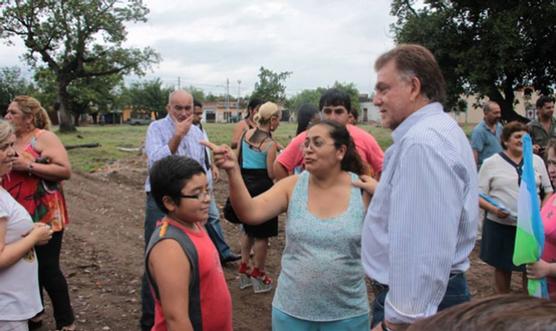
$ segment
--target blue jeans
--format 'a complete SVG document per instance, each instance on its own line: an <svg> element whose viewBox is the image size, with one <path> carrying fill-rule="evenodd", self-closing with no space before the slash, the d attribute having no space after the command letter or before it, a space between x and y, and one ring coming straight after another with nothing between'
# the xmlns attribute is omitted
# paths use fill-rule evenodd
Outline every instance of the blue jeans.
<svg viewBox="0 0 556 331"><path fill-rule="evenodd" d="M209 218L205 226L208 234L218 251L221 260L228 257L232 252L230 248L225 241L220 224L219 215L220 214L213 196L211 196L211 201L209 207ZM142 307L142 315L140 321L140 326L143 331L151 330L154 323L154 300L151 293L146 274L145 272L142 279L141 295ZM144 231L145 250L150 240L150 238L156 227L156 222L166 216L158 207L150 193L147 193L146 201Z"/></svg>
<svg viewBox="0 0 556 331"><path fill-rule="evenodd" d="M470 300L470 294L468 290L466 278L464 273L458 273L450 276L446 292L438 308L438 311L466 302ZM372 327L376 326L380 322L384 321L384 307L385 299L389 288L386 288L377 294L375 293L376 297L372 305Z"/></svg>
<svg viewBox="0 0 556 331"><path fill-rule="evenodd" d="M220 223L220 218L219 220L220 212L215 201L214 196L211 196L211 199L209 207L209 217L205 227L210 238L213 243L217 249L221 260L223 260L228 257L233 253L224 238L223 232Z"/></svg>

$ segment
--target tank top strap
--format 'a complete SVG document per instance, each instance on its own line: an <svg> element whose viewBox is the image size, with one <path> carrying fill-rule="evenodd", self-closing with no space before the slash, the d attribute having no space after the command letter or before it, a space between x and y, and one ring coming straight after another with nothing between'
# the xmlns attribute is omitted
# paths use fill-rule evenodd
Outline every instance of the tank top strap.
<svg viewBox="0 0 556 331"><path fill-rule="evenodd" d="M307 205L308 191L308 186L309 172L304 171L297 175L297 181L294 187L290 201L289 205L288 210L297 210L300 208L305 209Z"/></svg>
<svg viewBox="0 0 556 331"><path fill-rule="evenodd" d="M30 148L36 152L37 152L36 144L37 142L38 137L43 134L45 130L41 129L37 130L31 139L29 144Z"/></svg>

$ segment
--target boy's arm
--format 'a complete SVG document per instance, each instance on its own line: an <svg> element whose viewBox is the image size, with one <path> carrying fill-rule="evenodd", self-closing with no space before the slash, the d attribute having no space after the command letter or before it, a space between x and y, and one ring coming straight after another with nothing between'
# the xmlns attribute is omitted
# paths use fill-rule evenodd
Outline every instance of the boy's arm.
<svg viewBox="0 0 556 331"><path fill-rule="evenodd" d="M166 323L168 331L194 331L189 316L189 301L190 263L179 243L174 240L163 240L152 248L149 258L149 268L159 290L160 300Z"/></svg>

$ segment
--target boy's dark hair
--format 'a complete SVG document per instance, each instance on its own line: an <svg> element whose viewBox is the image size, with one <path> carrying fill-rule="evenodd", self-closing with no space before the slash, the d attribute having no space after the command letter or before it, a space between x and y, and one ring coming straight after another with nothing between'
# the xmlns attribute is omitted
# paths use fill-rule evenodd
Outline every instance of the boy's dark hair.
<svg viewBox="0 0 556 331"><path fill-rule="evenodd" d="M322 111L323 107L328 106L344 106L349 114L351 111L351 100L349 94L336 88L332 88L325 91L321 97L319 101L319 111Z"/></svg>
<svg viewBox="0 0 556 331"><path fill-rule="evenodd" d="M555 102L555 98L551 96L548 96L542 95L537 99L536 104L536 108L539 109L543 107L547 103L553 103Z"/></svg>
<svg viewBox="0 0 556 331"><path fill-rule="evenodd" d="M202 109L203 105L202 102L201 102L196 99L194 99L194 107L201 107Z"/></svg>
<svg viewBox="0 0 556 331"><path fill-rule="evenodd" d="M169 212L165 207L162 200L164 196L169 196L179 206L181 199L181 190L193 176L201 173L205 174L205 171L198 162L190 158L184 156L170 155L155 162L151 168L149 174L150 185L153 198L157 205L165 215Z"/></svg>

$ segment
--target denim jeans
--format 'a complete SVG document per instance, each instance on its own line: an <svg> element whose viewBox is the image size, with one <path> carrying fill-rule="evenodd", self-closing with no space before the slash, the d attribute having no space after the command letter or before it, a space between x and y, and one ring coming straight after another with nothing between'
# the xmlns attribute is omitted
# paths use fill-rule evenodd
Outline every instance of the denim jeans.
<svg viewBox="0 0 556 331"><path fill-rule="evenodd" d="M470 300L470 294L468 290L466 278L464 273L458 273L450 276L446 292L438 308L438 311L466 302ZM379 293L375 293L376 297L372 305L372 327L376 326L380 322L384 320L384 307L385 299L389 288L386 288Z"/></svg>
<svg viewBox="0 0 556 331"><path fill-rule="evenodd" d="M146 274L144 272L142 280L141 292L142 312L140 323L141 330L146 331L150 331L154 323L154 302ZM145 249L147 248L150 238L156 227L156 222L164 217L165 215L158 207L155 202L150 193L147 193L146 200L144 231Z"/></svg>
<svg viewBox="0 0 556 331"><path fill-rule="evenodd" d="M211 201L209 207L209 217L205 227L210 238L213 243L217 249L221 260L222 260L228 257L233 253L224 238L223 232L220 223L220 212L217 206L215 201L214 196L211 196Z"/></svg>

